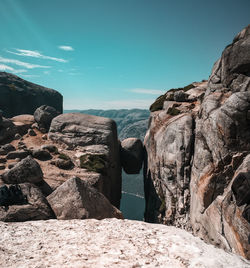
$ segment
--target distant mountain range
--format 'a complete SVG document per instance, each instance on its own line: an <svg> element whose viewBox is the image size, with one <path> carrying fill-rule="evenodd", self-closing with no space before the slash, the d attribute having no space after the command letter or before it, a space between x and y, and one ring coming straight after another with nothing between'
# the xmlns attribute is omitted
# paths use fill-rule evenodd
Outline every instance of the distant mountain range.
<svg viewBox="0 0 250 268"><path fill-rule="evenodd" d="M131 137L133 137L140 138L143 142L146 131L147 131L148 123L150 112L149 110L141 109L133 109L127 110L129 109L111 110L102 110L91 109L87 110L64 110L64 113L68 113L77 112L93 115L105 117L113 119L117 124L118 136L120 140L122 140Z"/></svg>

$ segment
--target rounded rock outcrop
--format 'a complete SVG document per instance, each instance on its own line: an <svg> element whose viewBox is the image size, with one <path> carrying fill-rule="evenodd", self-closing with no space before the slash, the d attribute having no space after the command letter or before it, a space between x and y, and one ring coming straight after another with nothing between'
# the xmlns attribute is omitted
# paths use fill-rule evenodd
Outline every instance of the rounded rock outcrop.
<svg viewBox="0 0 250 268"><path fill-rule="evenodd" d="M15 184L27 182L34 183L38 183L42 181L43 177L43 173L39 164L30 156L29 156L24 159L18 163L11 169L2 174L2 179L5 183L10 184Z"/></svg>
<svg viewBox="0 0 250 268"><path fill-rule="evenodd" d="M24 114L33 114L37 108L43 105L48 105L53 107L62 114L63 106L63 98L61 94L55 90L51 89L26 81L15 75L8 73L4 72L0 72L0 108L3 112L3 116L9 118L17 115Z"/></svg>
<svg viewBox="0 0 250 268"><path fill-rule="evenodd" d="M35 121L36 121L40 129L44 128L47 132L49 130L51 123L52 119L59 115L60 113L53 107L45 105L43 105L36 109L36 110L34 114Z"/></svg>
<svg viewBox="0 0 250 268"><path fill-rule="evenodd" d="M138 174L140 171L142 167L143 159L143 145L140 139L134 138L130 138L123 140L121 143L121 163L124 170L127 174Z"/></svg>

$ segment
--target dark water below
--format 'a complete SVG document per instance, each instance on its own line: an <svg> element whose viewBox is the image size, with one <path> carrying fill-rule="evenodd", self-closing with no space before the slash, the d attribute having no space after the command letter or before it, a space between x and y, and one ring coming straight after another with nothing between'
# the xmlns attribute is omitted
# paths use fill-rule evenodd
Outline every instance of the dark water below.
<svg viewBox="0 0 250 268"><path fill-rule="evenodd" d="M144 217L145 201L144 197L137 195L125 192L122 192L122 196L120 209L122 212L125 219L136 220L138 220L143 221Z"/></svg>

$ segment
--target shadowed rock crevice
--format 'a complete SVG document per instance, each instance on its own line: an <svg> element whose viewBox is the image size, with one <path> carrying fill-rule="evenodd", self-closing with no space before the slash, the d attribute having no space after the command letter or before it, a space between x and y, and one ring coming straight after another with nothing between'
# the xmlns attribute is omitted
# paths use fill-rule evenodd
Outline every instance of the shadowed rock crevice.
<svg viewBox="0 0 250 268"><path fill-rule="evenodd" d="M144 176L144 183L145 199L146 205L145 203L145 208L144 219L146 222L153 223L159 223L159 216L161 213L161 217L164 217L165 211L165 202L164 198L160 199L155 189L150 173L146 175L148 176Z"/></svg>

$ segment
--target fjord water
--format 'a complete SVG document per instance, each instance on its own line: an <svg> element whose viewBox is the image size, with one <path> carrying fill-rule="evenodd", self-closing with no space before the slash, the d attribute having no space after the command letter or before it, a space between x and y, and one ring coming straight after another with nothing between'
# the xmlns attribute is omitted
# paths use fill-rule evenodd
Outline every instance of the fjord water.
<svg viewBox="0 0 250 268"><path fill-rule="evenodd" d="M120 209L125 219L136 220L143 221L144 217L145 201L144 197L130 193L124 192L122 192L122 196Z"/></svg>
<svg viewBox="0 0 250 268"><path fill-rule="evenodd" d="M131 175L126 174L123 170L122 175L122 196L120 210L122 211L124 218L132 220L143 220L144 218L145 202L144 196L143 181L143 174L142 169L139 174Z"/></svg>

